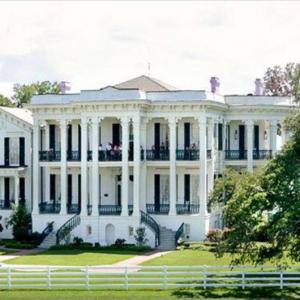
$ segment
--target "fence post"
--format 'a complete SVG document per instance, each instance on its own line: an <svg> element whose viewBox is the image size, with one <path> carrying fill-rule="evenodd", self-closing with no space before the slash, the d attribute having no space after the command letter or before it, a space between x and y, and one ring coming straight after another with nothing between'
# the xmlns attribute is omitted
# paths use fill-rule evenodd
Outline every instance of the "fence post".
<svg viewBox="0 0 300 300"><path fill-rule="evenodd" d="M167 287L167 280L168 282L167 273L167 266L164 265L163 268L164 275L163 284L164 289L168 288Z"/></svg>
<svg viewBox="0 0 300 300"><path fill-rule="evenodd" d="M207 268L208 267L204 266L204 274L203 272L204 276L203 280L204 288L205 289L208 287L206 286L207 282Z"/></svg>
<svg viewBox="0 0 300 300"><path fill-rule="evenodd" d="M86 280L86 289L89 289L90 288L89 275L89 268L87 265L85 270Z"/></svg>
<svg viewBox="0 0 300 300"><path fill-rule="evenodd" d="M242 266L241 268L242 276L242 289L245 289L245 273L244 268L246 267Z"/></svg>
<svg viewBox="0 0 300 300"><path fill-rule="evenodd" d="M47 279L47 285L48 289L51 289L51 270L50 266L48 266Z"/></svg>
<svg viewBox="0 0 300 300"><path fill-rule="evenodd" d="M125 266L125 287L124 285L126 291L127 289L128 291L128 268L129 267Z"/></svg>
<svg viewBox="0 0 300 300"><path fill-rule="evenodd" d="M7 269L7 288L10 289L11 287L11 269L9 266Z"/></svg>
<svg viewBox="0 0 300 300"><path fill-rule="evenodd" d="M280 274L280 289L283 289L283 272L281 267Z"/></svg>

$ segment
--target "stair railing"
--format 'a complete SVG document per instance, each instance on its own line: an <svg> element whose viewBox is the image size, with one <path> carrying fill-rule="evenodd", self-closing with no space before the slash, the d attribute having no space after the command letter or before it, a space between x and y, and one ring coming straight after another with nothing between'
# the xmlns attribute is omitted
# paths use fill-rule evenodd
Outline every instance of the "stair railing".
<svg viewBox="0 0 300 300"><path fill-rule="evenodd" d="M56 233L56 244L59 245L62 240L76 227L80 224L81 221L80 216L81 215L77 214L72 217L59 228Z"/></svg>
<svg viewBox="0 0 300 300"><path fill-rule="evenodd" d="M154 232L155 236L155 247L158 247L160 244L160 229L158 224L151 216L146 213L142 211L141 212L141 223L143 223L145 224Z"/></svg>
<svg viewBox="0 0 300 300"><path fill-rule="evenodd" d="M42 232L39 238L39 244L41 244L46 237L53 231L53 227L54 221L49 223L48 223L44 230Z"/></svg>
<svg viewBox="0 0 300 300"><path fill-rule="evenodd" d="M182 223L178 229L175 234L175 246L177 245L179 238L183 235L184 231L184 223Z"/></svg>

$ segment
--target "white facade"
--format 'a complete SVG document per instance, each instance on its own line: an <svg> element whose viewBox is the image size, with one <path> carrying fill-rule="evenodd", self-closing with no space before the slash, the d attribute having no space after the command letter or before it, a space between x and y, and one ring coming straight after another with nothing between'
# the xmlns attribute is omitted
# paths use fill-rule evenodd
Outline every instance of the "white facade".
<svg viewBox="0 0 300 300"><path fill-rule="evenodd" d="M297 109L288 97L244 96L223 96L216 93L201 91L179 91L166 88L148 91L144 86L145 80L140 87L138 82L116 87L108 87L98 90L85 91L75 94L34 96L29 109L33 112L32 193L33 204L32 208L33 230L41 232L49 222L54 221L55 231L75 214L80 214L81 222L73 231L73 235L82 237L85 241L98 242L102 245L114 243L117 238L124 238L129 243L135 243L133 233L141 224L141 210L151 216L159 225L176 231L183 222L185 226L185 239L193 241L203 240L209 227L219 226L218 211L211 216L207 210L207 199L209 192L213 189L214 179L222 173L225 166L233 166L237 168L246 168L250 171L260 166L277 151L287 138L286 132L280 126L286 116ZM146 225L148 242L154 247L154 235ZM108 143L122 146L112 151L105 150ZM156 82L151 82L151 89Z"/></svg>

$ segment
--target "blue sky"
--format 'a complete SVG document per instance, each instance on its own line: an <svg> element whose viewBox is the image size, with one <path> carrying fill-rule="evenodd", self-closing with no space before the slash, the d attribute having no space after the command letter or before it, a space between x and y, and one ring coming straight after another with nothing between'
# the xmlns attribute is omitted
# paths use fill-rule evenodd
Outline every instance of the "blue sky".
<svg viewBox="0 0 300 300"><path fill-rule="evenodd" d="M194 89L209 89L209 76L218 76L221 81L221 92L226 93L246 93L253 92L255 78L262 76L266 68L275 64L284 64L291 61L300 61L300 2L214 2L156 2L125 2L73 2L69 1L61 2L13 2L0 2L0 93L11 95L13 82L27 83L39 80L71 81L72 93L81 89L99 88L110 84L114 84L139 75L148 73L148 62L151 63L150 75L179 88Z"/></svg>

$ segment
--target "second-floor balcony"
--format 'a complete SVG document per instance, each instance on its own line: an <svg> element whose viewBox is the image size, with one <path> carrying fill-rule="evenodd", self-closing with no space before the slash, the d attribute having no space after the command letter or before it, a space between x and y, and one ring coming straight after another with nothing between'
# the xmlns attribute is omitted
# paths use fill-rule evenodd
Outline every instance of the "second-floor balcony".
<svg viewBox="0 0 300 300"><path fill-rule="evenodd" d="M49 203L45 202L41 202L39 205L39 209L41 214L57 214L59 213L61 208L61 204L58 202Z"/></svg>
<svg viewBox="0 0 300 300"><path fill-rule="evenodd" d="M160 160L161 161L165 161L169 160L169 150L167 149L153 149L151 150L146 150L146 160L150 160L151 161L156 160L156 161Z"/></svg>
<svg viewBox="0 0 300 300"><path fill-rule="evenodd" d="M248 156L248 151L246 150L225 150L225 159L228 160L247 160ZM272 156L272 151L270 150L253 150L253 151L252 155L254 160L261 160L270 159Z"/></svg>
<svg viewBox="0 0 300 300"><path fill-rule="evenodd" d="M122 206L120 205L99 205L98 207L99 211L99 215L121 215L122 210ZM133 211L133 205L128 205L128 211L129 215L131 215Z"/></svg>
<svg viewBox="0 0 300 300"><path fill-rule="evenodd" d="M61 151L56 151L50 150L48 151L40 151L39 154L39 160L42 161L60 161L61 159Z"/></svg>

